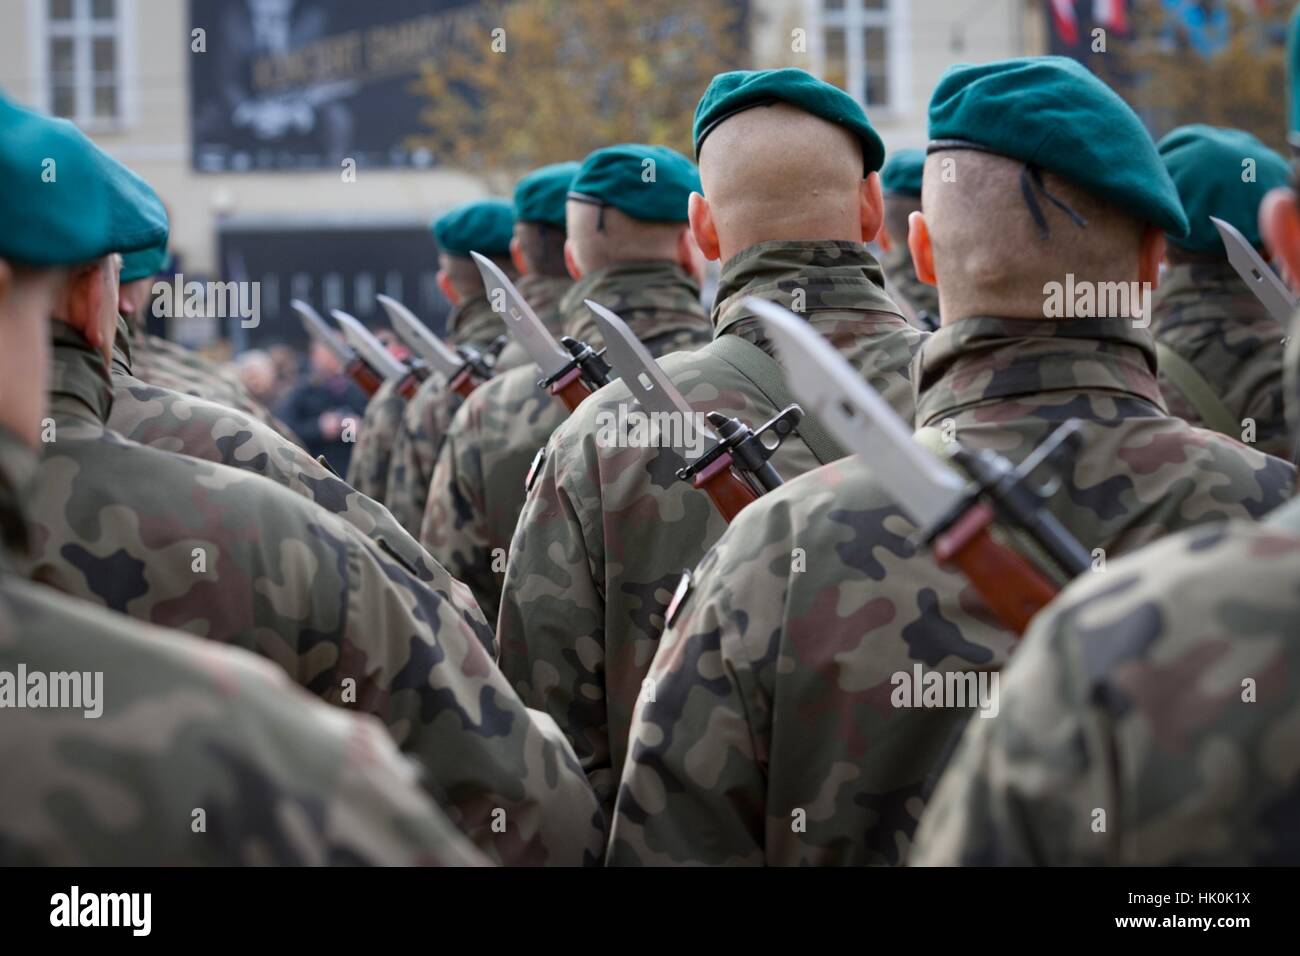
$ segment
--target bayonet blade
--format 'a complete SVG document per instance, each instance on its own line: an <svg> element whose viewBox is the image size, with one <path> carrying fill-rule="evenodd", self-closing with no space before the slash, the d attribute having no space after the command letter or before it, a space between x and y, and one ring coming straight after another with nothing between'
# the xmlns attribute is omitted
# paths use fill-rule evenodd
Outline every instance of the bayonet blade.
<svg viewBox="0 0 1300 956"><path fill-rule="evenodd" d="M873 477L919 527L924 528L947 516L965 496L966 481L914 440L911 427L903 422L896 412L822 336L800 317L771 302L751 297L744 302L763 322L781 356L792 391L808 413L812 414L849 450L858 454L871 470Z"/></svg>
<svg viewBox="0 0 1300 956"><path fill-rule="evenodd" d="M331 314L339 324L347 341L377 373L386 380L400 378L408 374L409 370L404 364L391 355L381 342L356 318L336 308Z"/></svg>
<svg viewBox="0 0 1300 956"><path fill-rule="evenodd" d="M464 365L464 361L457 353L432 332L402 303L386 295L378 294L376 298L385 310L395 331L410 348L434 370L449 378L458 374Z"/></svg>
<svg viewBox="0 0 1300 956"><path fill-rule="evenodd" d="M1284 329L1288 327L1296 308L1297 299L1236 227L1221 219L1211 216L1211 220L1221 236L1229 261L1242 279L1273 318L1279 322Z"/></svg>
<svg viewBox="0 0 1300 956"><path fill-rule="evenodd" d="M537 365L544 378L548 378L572 361L572 356L556 341L505 274L489 259L476 252L470 252L480 272L490 301L498 290L504 293L506 310L502 317L509 332Z"/></svg>
<svg viewBox="0 0 1300 956"><path fill-rule="evenodd" d="M344 365L356 359L356 354L346 343L325 321L310 304L298 299L292 299L290 304L300 318L306 331L311 338L322 343Z"/></svg>
<svg viewBox="0 0 1300 956"><path fill-rule="evenodd" d="M670 414L682 422L681 433L685 435L687 429L696 427L698 415L644 346L622 319L610 310L591 300L584 300L595 316L606 346L606 355L610 363L641 406L649 412ZM688 462L699 456L677 447L677 452ZM700 425L699 432L712 438L712 432Z"/></svg>

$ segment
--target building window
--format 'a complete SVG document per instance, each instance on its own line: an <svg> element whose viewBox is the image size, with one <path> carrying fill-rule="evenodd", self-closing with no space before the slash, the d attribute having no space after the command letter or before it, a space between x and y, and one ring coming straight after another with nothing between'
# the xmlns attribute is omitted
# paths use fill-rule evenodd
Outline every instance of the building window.
<svg viewBox="0 0 1300 956"><path fill-rule="evenodd" d="M898 69L894 47L896 40L895 13L900 0L821 0L820 14L824 60L824 79L846 90L867 108L892 109L898 107L894 78Z"/></svg>
<svg viewBox="0 0 1300 956"><path fill-rule="evenodd" d="M123 0L43 0L46 50L46 92L50 111L55 115L68 118L83 126L98 127L119 125L123 121L122 76Z"/></svg>

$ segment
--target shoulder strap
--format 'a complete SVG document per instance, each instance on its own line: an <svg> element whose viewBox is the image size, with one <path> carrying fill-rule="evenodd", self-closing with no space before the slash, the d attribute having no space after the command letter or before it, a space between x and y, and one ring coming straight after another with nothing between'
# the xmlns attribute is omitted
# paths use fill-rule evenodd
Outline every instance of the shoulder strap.
<svg viewBox="0 0 1300 956"><path fill-rule="evenodd" d="M1240 426L1235 417L1202 374L1189 362L1163 342L1155 342L1159 368L1182 393L1208 427L1217 432L1232 437L1239 437Z"/></svg>
<svg viewBox="0 0 1300 956"><path fill-rule="evenodd" d="M715 339L710 349L713 353L732 366L761 392L778 411L796 402L786 384L783 369L775 360L756 345L734 334L722 334ZM846 453L813 415L806 411L796 431L821 465L846 457Z"/></svg>

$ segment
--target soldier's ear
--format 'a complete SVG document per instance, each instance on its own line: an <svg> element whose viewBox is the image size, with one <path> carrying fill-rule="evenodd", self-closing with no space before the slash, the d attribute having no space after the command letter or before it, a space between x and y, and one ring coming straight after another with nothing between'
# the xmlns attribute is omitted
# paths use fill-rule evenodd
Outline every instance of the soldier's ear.
<svg viewBox="0 0 1300 956"><path fill-rule="evenodd" d="M564 245L564 260L566 268L571 278L576 281L582 278L582 271L578 263L573 240L566 238Z"/></svg>
<svg viewBox="0 0 1300 956"><path fill-rule="evenodd" d="M887 253L892 251L893 247L893 241L886 224L882 223L881 227L876 237L876 241L883 251Z"/></svg>
<svg viewBox="0 0 1300 956"><path fill-rule="evenodd" d="M0 258L0 307L3 307L5 302L13 292L14 288L14 275L12 267L4 259Z"/></svg>
<svg viewBox="0 0 1300 956"><path fill-rule="evenodd" d="M702 281L704 273L704 259L688 227L683 227L677 237L676 250L676 263L686 272L698 281Z"/></svg>
<svg viewBox="0 0 1300 956"><path fill-rule="evenodd" d="M883 198L879 174L873 171L860 185L860 217L863 243L868 243L875 239L883 224Z"/></svg>
<svg viewBox="0 0 1300 956"><path fill-rule="evenodd" d="M1269 251L1274 260L1281 265L1293 288L1300 292L1300 199L1294 191L1288 188L1278 188L1267 194L1260 207L1260 230Z"/></svg>
<svg viewBox="0 0 1300 956"><path fill-rule="evenodd" d="M436 275L437 286L447 300L454 306L459 305L461 297L452 283L450 277L445 270L440 269Z"/></svg>
<svg viewBox="0 0 1300 956"><path fill-rule="evenodd" d="M509 246L511 260L520 276L527 275L530 271L527 266L526 260L522 252L522 247L517 237L512 237Z"/></svg>
<svg viewBox="0 0 1300 956"><path fill-rule="evenodd" d="M688 215L692 237L707 260L715 261L720 258L720 245L716 228L711 209L706 199L700 193L692 192L688 202Z"/></svg>
<svg viewBox="0 0 1300 956"><path fill-rule="evenodd" d="M1143 234L1140 247L1139 283L1150 284L1153 289L1158 283L1160 266L1166 250L1165 236L1163 230L1153 225L1148 225Z"/></svg>
<svg viewBox="0 0 1300 956"><path fill-rule="evenodd" d="M908 245L917 278L928 285L937 286L937 277L935 272L932 247L924 214L918 210L909 215Z"/></svg>
<svg viewBox="0 0 1300 956"><path fill-rule="evenodd" d="M79 268L70 276L59 317L79 331L88 343L101 352L104 346L103 324L100 318L104 303L105 285L99 262L91 266Z"/></svg>

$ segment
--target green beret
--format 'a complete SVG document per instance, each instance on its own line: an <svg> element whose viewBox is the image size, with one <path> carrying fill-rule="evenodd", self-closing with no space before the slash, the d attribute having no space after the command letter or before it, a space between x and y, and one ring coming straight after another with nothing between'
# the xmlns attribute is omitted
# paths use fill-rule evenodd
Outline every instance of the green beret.
<svg viewBox="0 0 1300 956"><path fill-rule="evenodd" d="M701 190L698 171L692 162L680 153L666 147L641 144L622 144L596 150L585 159L573 180L568 195L568 199L610 206L639 221L684 222L688 219L688 199L690 194Z"/></svg>
<svg viewBox="0 0 1300 956"><path fill-rule="evenodd" d="M471 250L490 257L508 254L513 232L513 209L511 203L498 199L489 199L470 202L454 208L437 219L433 224L432 229L441 251L448 254L468 258Z"/></svg>
<svg viewBox="0 0 1300 956"><path fill-rule="evenodd" d="M123 262L119 281L123 284L154 276L161 271L168 258L168 243L165 237L162 242L147 248L121 254Z"/></svg>
<svg viewBox="0 0 1300 956"><path fill-rule="evenodd" d="M1187 250L1198 252L1223 251L1222 240L1208 217L1214 216L1235 225L1253 245L1259 246L1258 209L1265 194L1274 188L1286 185L1289 179L1289 166L1284 158L1248 132L1196 124L1181 127L1170 132L1158 143L1158 150L1176 187L1190 224L1190 231L1185 238L1168 237L1172 243ZM1244 181L1243 161L1254 159L1253 181Z"/></svg>
<svg viewBox="0 0 1300 956"><path fill-rule="evenodd" d="M564 229L566 223L565 212L566 199L573 179L580 167L579 162L571 161L544 166L531 172L519 180L514 193L514 217L516 221L542 223Z"/></svg>
<svg viewBox="0 0 1300 956"><path fill-rule="evenodd" d="M1055 173L1097 197L1115 205L1177 237L1187 236L1188 224L1176 190L1147 131L1133 110L1115 93L1075 60L1054 55L951 67L941 76L929 106L930 149L977 147Z"/></svg>
<svg viewBox="0 0 1300 956"><path fill-rule="evenodd" d="M882 189L886 196L899 196L919 198L921 195L923 170L926 156L925 151L920 149L904 149L892 153L881 170Z"/></svg>
<svg viewBox="0 0 1300 956"><path fill-rule="evenodd" d="M882 141L871 125L862 106L847 93L801 69L784 68L774 70L725 72L715 76L696 107L693 136L697 161L704 140L716 127L730 117L750 108L783 102L849 130L861 141L864 157L864 175L880 170L885 153Z"/></svg>
<svg viewBox="0 0 1300 956"><path fill-rule="evenodd" d="M70 265L95 260L114 252L128 252L158 243L168 235L166 213L159 198L140 178L101 150L68 121L55 119L18 107L0 97L0 224L0 257L36 266Z"/></svg>

